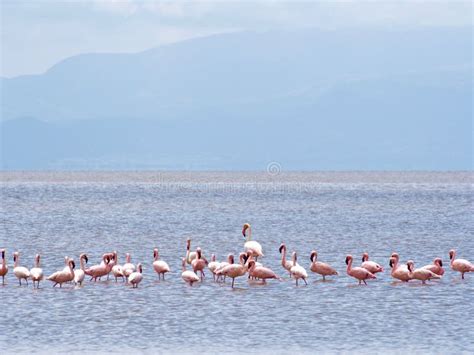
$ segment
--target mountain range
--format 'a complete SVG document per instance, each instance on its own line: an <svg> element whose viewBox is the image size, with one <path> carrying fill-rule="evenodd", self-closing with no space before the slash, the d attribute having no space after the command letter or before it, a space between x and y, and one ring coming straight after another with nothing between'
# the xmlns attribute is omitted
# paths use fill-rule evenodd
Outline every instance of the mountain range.
<svg viewBox="0 0 474 355"><path fill-rule="evenodd" d="M412 28L411 29L307 30L229 33L189 40L132 54L83 54L61 61L43 74L1 79L1 166L2 170L45 169L137 169L262 170L271 162L277 162L286 170L472 170L472 27Z"/></svg>

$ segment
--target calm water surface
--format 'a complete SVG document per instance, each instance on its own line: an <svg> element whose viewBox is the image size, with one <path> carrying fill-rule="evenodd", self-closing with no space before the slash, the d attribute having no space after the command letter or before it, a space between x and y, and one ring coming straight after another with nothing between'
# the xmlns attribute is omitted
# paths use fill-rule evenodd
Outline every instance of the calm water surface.
<svg viewBox="0 0 474 355"><path fill-rule="evenodd" d="M357 264L363 251L368 251L373 259L388 267L388 257L392 251L398 251L403 261L413 259L418 267L429 263L439 255L447 266L449 248L457 248L459 256L474 261L473 174L467 173L207 173L3 173L1 177L1 214L0 247L7 248L10 267L6 285L0 288L2 319L0 326L0 352L93 352L194 353L200 350L207 353L238 352L258 353L367 352L474 353L474 274L467 275L464 281L450 270L442 280L423 287L415 281L405 284L394 283L387 271L364 287L345 275L345 254L352 253ZM122 262L125 251L132 253L132 261L144 263L144 280L136 290L113 281L86 284L82 287L52 288L50 281L44 281L41 288L19 287L13 276L11 252L21 251L21 264L32 267L34 253L41 252L44 271L49 274L62 268L64 255L77 257L83 251L89 255L91 264L98 263L103 252L117 250ZM215 284L211 278L191 288L181 281L180 257L185 255L185 239L191 236L194 247L200 246L208 258L214 252L221 260L230 252L237 254L244 247L240 228L245 221L252 224L254 238L263 244L265 256L262 261L281 275L284 281L271 281L265 287L239 278L233 291L228 284ZM325 283L311 273L308 286L296 287L280 267L278 245L286 241L289 251L297 250L301 264L308 268L310 251L317 248L320 259L336 267L340 275ZM152 270L152 249L157 246L173 271L160 283Z"/></svg>

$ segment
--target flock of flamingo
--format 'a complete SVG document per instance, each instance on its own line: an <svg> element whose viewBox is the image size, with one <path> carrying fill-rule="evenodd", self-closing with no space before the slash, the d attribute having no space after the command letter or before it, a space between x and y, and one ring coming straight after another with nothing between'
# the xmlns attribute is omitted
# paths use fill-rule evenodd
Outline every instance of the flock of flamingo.
<svg viewBox="0 0 474 355"><path fill-rule="evenodd" d="M248 274L248 278L260 280L264 283L269 279L276 279L281 280L274 271L257 261L263 254L261 245L256 241L251 240L251 225L247 223L243 225L242 233L245 238L244 251L239 254L239 263L235 263L233 254L229 254L226 261L218 262L213 253L209 262L203 257L201 248L197 248L195 252L191 252L191 240L187 239L186 254L182 261L182 279L191 285L196 282L203 281L206 267L211 271L215 282L225 282L226 278L232 278L232 289L235 279ZM65 268L50 275L46 279L61 287L65 283L73 283L81 286L87 274L92 282L103 277L113 275L117 283L118 278L136 288L143 279L142 263L135 265L131 263L131 256L127 252L125 264L120 266L117 251L103 254L101 263L87 268L88 258L86 254L79 255L80 268L76 270L74 259L65 256ZM400 264L398 253L392 253L389 262L391 269L391 276L395 279L405 282L412 280L420 280L423 284L432 279L440 279L444 273L442 258L435 258L433 264L428 265L415 269L414 262L410 260L405 265ZM384 271L383 267L369 259L368 253L363 253L361 266L352 267L353 259L351 255L346 255L347 274L357 280L361 284L367 285L366 280L376 279L376 274ZM35 266L30 269L20 265L20 252L13 252L14 265L13 272L21 287L23 279L28 286L28 279L32 280L34 288L39 288L40 283L44 278L43 270L40 266L40 254L35 255ZM286 244L281 244L279 251L281 255L281 265L295 281L297 286L300 279L307 283L308 274L305 268L297 263L297 253L293 251L291 260L286 260ZM338 275L337 271L331 266L318 260L318 255L316 251L312 251L310 255L310 270L315 273L321 275L324 281L327 276ZM449 256L451 269L461 273L462 280L466 272L474 272L474 265L464 259L457 259L455 250L449 250ZM166 272L171 272L168 264L159 258L159 251L155 247L154 252L153 270L158 274L158 278L164 280ZM7 264L5 249L0 249L1 256L0 271L3 285L9 269ZM191 265L192 270L185 269L187 264Z"/></svg>

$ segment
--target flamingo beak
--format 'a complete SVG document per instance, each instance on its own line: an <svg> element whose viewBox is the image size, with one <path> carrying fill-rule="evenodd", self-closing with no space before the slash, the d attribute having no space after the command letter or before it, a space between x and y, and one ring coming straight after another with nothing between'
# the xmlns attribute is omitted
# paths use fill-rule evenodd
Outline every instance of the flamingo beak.
<svg viewBox="0 0 474 355"><path fill-rule="evenodd" d="M346 257L345 262L347 266L349 262L349 257Z"/></svg>
<svg viewBox="0 0 474 355"><path fill-rule="evenodd" d="M73 270L75 267L75 263L72 259L70 262L71 262Z"/></svg>
<svg viewBox="0 0 474 355"><path fill-rule="evenodd" d="M439 260L439 264L441 268L443 265L443 264L442 260Z"/></svg>
<svg viewBox="0 0 474 355"><path fill-rule="evenodd" d="M390 259L389 264L389 265L392 269L393 266L393 263L392 259Z"/></svg>
<svg viewBox="0 0 474 355"><path fill-rule="evenodd" d="M84 255L85 262L88 263L88 259L87 255Z"/></svg>
<svg viewBox="0 0 474 355"><path fill-rule="evenodd" d="M13 259L15 263L17 258L15 254L13 258Z"/></svg>
<svg viewBox="0 0 474 355"><path fill-rule="evenodd" d="M282 244L279 248L279 251L281 254L284 247Z"/></svg>
<svg viewBox="0 0 474 355"><path fill-rule="evenodd" d="M5 251L2 251L2 259L6 258L5 257Z"/></svg>

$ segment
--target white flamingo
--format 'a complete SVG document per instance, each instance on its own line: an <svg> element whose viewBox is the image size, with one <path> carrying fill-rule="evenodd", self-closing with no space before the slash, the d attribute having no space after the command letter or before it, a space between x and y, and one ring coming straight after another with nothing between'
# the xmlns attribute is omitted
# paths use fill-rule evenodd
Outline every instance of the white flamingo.
<svg viewBox="0 0 474 355"><path fill-rule="evenodd" d="M134 272L130 274L128 278L128 282L133 285L132 286L133 288L137 288L139 283L143 280L142 267L141 263L138 263L136 269L137 271Z"/></svg>
<svg viewBox="0 0 474 355"><path fill-rule="evenodd" d="M186 258L182 258L182 272L181 276L184 281L192 286L194 282L198 282L200 280L196 273L194 271L190 270L186 270Z"/></svg>
<svg viewBox="0 0 474 355"><path fill-rule="evenodd" d="M18 278L20 286L21 286L21 280L23 279L25 280L27 285L28 285L28 279L30 276L30 271L25 267L20 266L19 263L19 252L15 252L13 253L14 261L14 267L13 271L15 276Z"/></svg>
<svg viewBox="0 0 474 355"><path fill-rule="evenodd" d="M30 270L30 275L31 279L33 282L33 286L35 289L35 282L36 284L36 288L39 288L39 284L42 279L43 281L43 271L41 267L40 266L40 254L36 254L34 267Z"/></svg>
<svg viewBox="0 0 474 355"><path fill-rule="evenodd" d="M293 265L290 270L291 274L296 281L296 287L298 284L298 280L301 279L305 282L306 286L307 284L306 280L308 277L308 275L305 269L297 263L297 253L293 251L292 256L292 261Z"/></svg>
<svg viewBox="0 0 474 355"><path fill-rule="evenodd" d="M258 242L251 240L252 236L251 227L249 223L246 223L243 225L242 234L246 241L244 245L244 248L246 252L251 252L251 256L255 257L256 262L259 256L264 256L263 252L262 247Z"/></svg>

